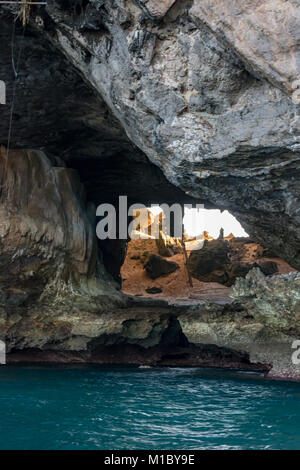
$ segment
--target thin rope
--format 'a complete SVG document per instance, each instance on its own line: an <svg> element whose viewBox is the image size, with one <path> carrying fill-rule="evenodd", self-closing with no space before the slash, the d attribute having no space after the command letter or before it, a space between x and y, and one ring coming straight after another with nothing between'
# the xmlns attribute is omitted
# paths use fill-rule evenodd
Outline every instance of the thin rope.
<svg viewBox="0 0 300 470"><path fill-rule="evenodd" d="M14 74L14 77L16 80L17 76L17 72L15 67L14 58L14 50L15 32L15 28L16 22L14 19L13 24L12 34L11 47L11 58L12 66Z"/></svg>
<svg viewBox="0 0 300 470"><path fill-rule="evenodd" d="M19 72L19 68L22 51L23 49L24 37L26 25L24 25L23 28L20 45L18 53L17 62L16 68L14 65L14 49L12 49L12 58L13 68L15 75L13 87L12 103L10 112L9 129L7 143L7 148L6 157L8 157L8 154L10 146L12 129L13 115L14 108L16 95L16 89L18 76ZM14 32L15 30L15 19L14 21Z"/></svg>
<svg viewBox="0 0 300 470"><path fill-rule="evenodd" d="M6 155L5 168L4 166L3 178L5 178L7 171L8 158L10 147L12 131L13 115L14 108L15 104L16 92L17 82L19 71L20 61L23 49L24 39L26 24L23 27L22 34L18 53L16 66L14 59L15 39L16 27L16 23L17 17L13 21L12 37L11 46L11 58L12 66L14 74L14 78L12 94L12 100L10 112L8 133L7 142ZM1 186L3 189L4 183Z"/></svg>

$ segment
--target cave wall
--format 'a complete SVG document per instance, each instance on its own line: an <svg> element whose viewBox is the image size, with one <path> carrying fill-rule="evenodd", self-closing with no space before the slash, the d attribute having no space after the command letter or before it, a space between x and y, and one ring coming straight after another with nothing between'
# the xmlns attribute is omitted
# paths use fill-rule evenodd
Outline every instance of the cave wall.
<svg viewBox="0 0 300 470"><path fill-rule="evenodd" d="M0 282L2 301L12 305L17 304L20 296L20 305L30 309L41 298L59 302L61 293L66 289L66 296L76 292L76 288L83 291L84 285L88 289L89 283L94 285L100 296L105 293L104 297L115 294L116 285L102 267L99 256L94 220L89 215L89 204L86 199L85 190L76 171L57 164L57 161L52 161L41 151L10 151L7 155L6 148L0 147L0 175L1 187L0 194L1 228Z"/></svg>
<svg viewBox="0 0 300 470"><path fill-rule="evenodd" d="M299 6L293 2L285 2L286 8L282 8L280 1L270 1L263 6L237 1L230 7L224 2L196 1L170 2L94 1L85 5L75 17L67 3L50 1L45 9L43 25L38 27L41 34L66 56L97 95L101 97L125 130L129 138L164 174L171 183L197 199L205 200L221 208L228 209L240 220L247 231L265 246L269 246L295 267L299 267L299 118L295 91L298 68L298 29L294 26L299 13ZM231 27L237 16L239 20L236 28ZM241 41L241 31L248 31Z"/></svg>
<svg viewBox="0 0 300 470"><path fill-rule="evenodd" d="M6 105L1 106L0 143L6 146L10 137L10 147L16 149L37 149L44 152L44 158L50 158L55 166L77 171L79 179L84 186L84 192L91 215L95 216L95 207L102 202L118 203L119 194L128 196L128 204L139 202L146 204L177 201L195 201L169 182L160 169L149 161L143 152L131 143L124 130L102 99L82 78L76 69L53 44L29 23L24 30L8 9L0 8L0 41L7 46L1 50L0 58L1 68L1 79L5 82L7 98ZM120 270L126 250L126 244L118 241L112 242L98 242L94 248L98 253L99 260L120 284ZM19 180L24 179L24 186L28 185L26 172L20 169ZM12 64L12 52L18 73L15 81ZM51 21L47 18L46 23L51 30ZM12 117L11 133L9 135L9 125Z"/></svg>
<svg viewBox="0 0 300 470"><path fill-rule="evenodd" d="M170 191L163 191L163 186L174 187L190 197L230 211L240 220L247 232L265 246L270 247L297 269L300 265L299 204L299 141L300 121L297 101L298 53L298 30L295 25L299 14L299 6L293 2L269 1L262 6L256 2L250 4L237 0L229 6L224 2L177 1L147 2L93 0L83 3L50 0L45 8L33 9L30 25L25 36L25 47L18 84L20 100L15 115L12 144L22 147L40 148L61 156L69 165L81 167L84 160L88 168L99 159L116 158L133 161L132 169L147 158L165 175L161 178L162 198ZM7 10L0 9L4 27L1 31L3 40L10 42L11 26ZM8 48L0 54L11 83L10 52ZM101 190L96 190L92 175L85 183L92 189L92 199L101 199ZM123 190L125 178L117 174L116 182ZM111 198L115 195L115 182L108 190ZM0 133L3 144L7 129L5 125ZM24 115L31 116L29 125L24 126ZM144 192L135 187L132 197ZM180 196L174 189L174 199Z"/></svg>

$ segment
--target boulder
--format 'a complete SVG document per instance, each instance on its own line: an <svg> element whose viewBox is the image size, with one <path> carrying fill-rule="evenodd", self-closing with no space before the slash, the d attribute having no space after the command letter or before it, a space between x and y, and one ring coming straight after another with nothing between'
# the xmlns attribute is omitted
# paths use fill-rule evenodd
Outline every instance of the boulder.
<svg viewBox="0 0 300 470"><path fill-rule="evenodd" d="M219 282L223 284L226 284L228 277L227 272L229 265L229 246L226 240L214 240L210 242L205 241L202 249L192 251L188 260L188 269L192 276L197 279L204 282Z"/></svg>
<svg viewBox="0 0 300 470"><path fill-rule="evenodd" d="M170 274L175 271L179 268L179 265L175 262L166 260L160 256L155 254L151 253L147 259L144 266L145 269L150 278L155 279L161 276L164 276Z"/></svg>
<svg viewBox="0 0 300 470"><path fill-rule="evenodd" d="M258 267L266 275L274 274L278 272L278 268L275 262L267 260L258 259L262 252L260 245L249 243L247 239L235 239L233 238L228 241L219 238L218 240L209 241L205 241L203 248L199 250L192 251L188 260L188 268L192 276L203 282L217 282L227 286L231 286L237 278L246 276L249 271L254 267Z"/></svg>

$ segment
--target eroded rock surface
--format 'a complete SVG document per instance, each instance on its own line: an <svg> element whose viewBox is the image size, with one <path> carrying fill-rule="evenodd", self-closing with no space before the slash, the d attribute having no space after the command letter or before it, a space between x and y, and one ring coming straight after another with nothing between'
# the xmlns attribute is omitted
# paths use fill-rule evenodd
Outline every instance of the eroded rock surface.
<svg viewBox="0 0 300 470"><path fill-rule="evenodd" d="M152 18L162 18L167 12L175 2L177 0L140 0L139 3Z"/></svg>
<svg viewBox="0 0 300 470"><path fill-rule="evenodd" d="M107 311L111 305L122 305L122 298L112 277L110 277L99 260L93 221L89 219L83 188L75 171L64 167L59 159L51 161L40 151L20 151L10 152L7 159L6 151L2 147L0 167L1 193L0 210L1 217L0 232L1 253L0 258L1 272L0 276L1 338L7 341L8 350L17 346L22 349L28 347L43 347L45 343L57 342L59 338L72 335L68 324L61 316L80 312L83 319L87 313Z"/></svg>
<svg viewBox="0 0 300 470"><path fill-rule="evenodd" d="M168 181L189 195L218 207L229 209L242 223L248 233L299 269L300 236L299 231L299 106L293 97L297 89L299 47L297 22L300 5L293 1L270 0L264 3L235 1L230 3L194 0L181 2L123 1L104 2L100 0L92 0L75 9L73 3L50 0L45 9L34 9L31 18L31 26L36 31L27 46L41 56L40 48L50 48L53 55L62 53L88 86L81 89L86 94L80 102L84 118L77 116L67 135L88 136L84 149L81 142L82 158L76 150L77 165L84 175L84 160L90 164L100 156L116 158L118 145L124 153L132 151L135 163L145 155L162 170ZM69 111L62 105L61 92L69 95L73 103L72 91L80 84L80 78L69 93L64 85L57 94L58 109ZM73 146L67 146L63 157L69 160ZM22 133L22 126L14 131L13 142L18 142L18 133ZM66 146L66 140L55 139L56 146ZM11 67L8 49L4 53L7 66ZM88 88L96 94L97 100L91 101ZM94 175L89 175L86 183L89 188ZM51 94L51 111L55 101L55 95ZM51 73L42 83L47 84L51 78ZM9 28L2 33L9 38ZM136 145L130 150L129 140ZM104 136L105 146L99 143ZM58 86L62 78L57 75ZM95 198L94 184L91 192ZM63 112L58 123L62 124ZM102 197L97 190L98 201ZM87 99L90 109L85 105Z"/></svg>
<svg viewBox="0 0 300 470"><path fill-rule="evenodd" d="M243 279L238 280L233 288L232 296L236 302L229 306L216 306L209 304L200 316L196 307L178 317L182 330L188 341L196 345L212 344L238 351L243 351L248 354L251 363L269 364L271 370L268 375L276 377L300 379L300 365L293 362L292 356L295 351L294 341L298 340L300 323L299 304L299 273L291 273L279 276L265 277L259 269L254 269Z"/></svg>
<svg viewBox="0 0 300 470"><path fill-rule="evenodd" d="M230 2L222 0L195 1L191 11L191 16L196 20L204 21L214 33L223 40L239 54L247 66L261 77L265 77L276 85L290 93L299 88L300 82L296 83L299 79L300 73L300 66L298 57L300 34L299 25L300 17L299 2L292 0L269 0L262 2L258 0L252 1L234 0ZM295 94L295 102L299 104Z"/></svg>
<svg viewBox="0 0 300 470"><path fill-rule="evenodd" d="M236 282L232 290L231 297L243 303L249 312L257 319L268 324L285 333L290 333L294 330L295 332L299 331L300 323L300 275L297 271L285 275L268 277L264 276L258 268L255 268L247 274L245 279L240 278Z"/></svg>

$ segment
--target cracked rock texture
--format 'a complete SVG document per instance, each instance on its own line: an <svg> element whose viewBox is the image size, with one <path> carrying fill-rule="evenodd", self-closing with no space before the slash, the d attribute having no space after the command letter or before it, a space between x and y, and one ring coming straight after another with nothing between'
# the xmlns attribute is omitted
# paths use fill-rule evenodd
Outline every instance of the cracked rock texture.
<svg viewBox="0 0 300 470"><path fill-rule="evenodd" d="M235 303L228 306L207 305L205 309L200 316L196 308L191 308L179 318L182 330L189 342L198 345L211 344L247 353L251 363L270 364L269 376L284 378L299 378L300 369L299 365L292 362L293 344L299 337L300 319L300 303L299 290L300 274L295 272L279 276L265 277L259 269L255 268L247 274L246 279L239 279L234 286L231 294Z"/></svg>
<svg viewBox="0 0 300 470"><path fill-rule="evenodd" d="M81 311L84 318L84 312L102 312L107 310L111 304L122 305L121 294L116 290L117 285L105 270L97 255L96 240L93 223L88 216L88 208L85 202L84 189L80 182L76 171L64 167L60 160L50 161L42 151L20 151L10 152L7 160L6 151L2 147L0 169L1 191L0 214L1 214L0 235L1 252L0 257L0 324L1 338L7 340L8 350L17 346L22 349L27 345L41 347L48 342L56 342L67 334L72 334L68 324L58 315Z"/></svg>
<svg viewBox="0 0 300 470"><path fill-rule="evenodd" d="M299 2L292 0L269 0L262 2L258 0L251 1L235 0L229 2L222 0L213 1L209 0L195 2L191 10L191 16L195 21L199 20L205 22L214 33L238 54L251 70L259 76L265 77L271 82L290 93L294 91L297 86L294 81L299 80L300 71L299 54L299 42L300 36L299 23L300 19Z"/></svg>

